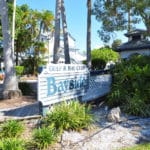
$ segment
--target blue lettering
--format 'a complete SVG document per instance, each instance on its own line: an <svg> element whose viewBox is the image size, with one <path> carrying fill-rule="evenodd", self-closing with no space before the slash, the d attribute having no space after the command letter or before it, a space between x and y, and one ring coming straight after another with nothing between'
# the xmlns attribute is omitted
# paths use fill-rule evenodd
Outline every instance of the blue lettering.
<svg viewBox="0 0 150 150"><path fill-rule="evenodd" d="M87 88L87 85L88 79L85 78L87 77L81 76L78 78L68 80L70 79L63 80L65 81L60 81L57 83L55 79L55 77L48 77L47 80L47 88L48 86L47 94L48 96L52 96L56 94L66 92L70 90L80 89Z"/></svg>
<svg viewBox="0 0 150 150"><path fill-rule="evenodd" d="M81 75L79 82L80 80L80 88L84 87L83 86L83 77Z"/></svg>
<svg viewBox="0 0 150 150"><path fill-rule="evenodd" d="M47 78L48 92L48 96L54 95L57 91L56 83L55 82L55 78L54 77L51 77Z"/></svg>
<svg viewBox="0 0 150 150"><path fill-rule="evenodd" d="M74 89L74 80L70 80L69 90L70 88L70 90Z"/></svg>
<svg viewBox="0 0 150 150"><path fill-rule="evenodd" d="M64 91L64 87L62 82L61 82L59 83L58 84L58 92L60 92Z"/></svg>
<svg viewBox="0 0 150 150"><path fill-rule="evenodd" d="M65 91L67 91L69 88L69 82L70 81L66 80L64 82Z"/></svg>

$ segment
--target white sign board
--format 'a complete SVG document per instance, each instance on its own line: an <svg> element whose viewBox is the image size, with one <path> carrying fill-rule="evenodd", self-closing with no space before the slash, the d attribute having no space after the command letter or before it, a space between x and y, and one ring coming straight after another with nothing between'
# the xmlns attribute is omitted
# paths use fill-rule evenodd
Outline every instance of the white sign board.
<svg viewBox="0 0 150 150"><path fill-rule="evenodd" d="M38 100L41 101L43 106L45 106L66 100L76 98L80 96L83 96L88 88L89 78L89 72L86 66L81 64L49 64L43 70L38 76Z"/></svg>

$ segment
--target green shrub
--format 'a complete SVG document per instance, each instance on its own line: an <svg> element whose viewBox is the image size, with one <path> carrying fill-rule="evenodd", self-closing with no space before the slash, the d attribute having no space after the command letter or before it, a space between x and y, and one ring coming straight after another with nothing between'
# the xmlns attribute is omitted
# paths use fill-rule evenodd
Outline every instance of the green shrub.
<svg viewBox="0 0 150 150"><path fill-rule="evenodd" d="M96 49L92 50L91 54L92 62L92 68L93 70L104 69L106 65L107 62L111 61L115 62L118 61L119 57L119 54L115 52L111 49L107 48L103 48L99 49Z"/></svg>
<svg viewBox="0 0 150 150"><path fill-rule="evenodd" d="M35 146L36 147L40 149L46 148L51 144L55 142L57 138L57 134L56 130L53 125L52 126L40 128L41 129L35 129L33 132L33 143Z"/></svg>
<svg viewBox="0 0 150 150"><path fill-rule="evenodd" d="M24 66L24 73L27 74L32 74L37 75L38 73L38 67L41 66L45 66L46 64L46 60L45 62L44 57L41 58L36 56L32 57L30 55L27 59L23 60L22 64L20 65Z"/></svg>
<svg viewBox="0 0 150 150"><path fill-rule="evenodd" d="M24 66L24 73L27 74L33 74L34 70L34 58L30 56L26 59L24 59L21 65ZM32 65L31 66L31 64L32 64Z"/></svg>
<svg viewBox="0 0 150 150"><path fill-rule="evenodd" d="M24 70L24 66L15 66L16 74L17 76L21 76L22 75Z"/></svg>
<svg viewBox="0 0 150 150"><path fill-rule="evenodd" d="M113 73L113 81L111 93L108 96L108 102L109 106L113 107L117 106L121 106L124 111L129 114L135 115L146 116L150 116L150 100L149 102L150 96L150 61L150 57L146 56L134 56L129 59L130 60L124 61L123 62L116 65L112 73Z"/></svg>
<svg viewBox="0 0 150 150"><path fill-rule="evenodd" d="M79 130L85 128L87 128L93 121L93 117L90 112L90 108L89 106L87 107L83 104L81 104L77 101L72 101L68 103L66 102L64 102L55 106L54 105L53 111L48 114L47 115L43 120L44 125L49 126L47 125L54 124L54 125L58 131L59 129L60 133L61 131L70 129L75 130Z"/></svg>
<svg viewBox="0 0 150 150"><path fill-rule="evenodd" d="M10 121L6 121L3 125L2 123L0 135L1 138L9 138L16 137L20 136L23 131L24 127L23 127L22 123L15 120L8 120Z"/></svg>
<svg viewBox="0 0 150 150"><path fill-rule="evenodd" d="M14 138L5 138L7 139L2 139L0 142L0 149L3 150L25 150L25 142L22 140Z"/></svg>

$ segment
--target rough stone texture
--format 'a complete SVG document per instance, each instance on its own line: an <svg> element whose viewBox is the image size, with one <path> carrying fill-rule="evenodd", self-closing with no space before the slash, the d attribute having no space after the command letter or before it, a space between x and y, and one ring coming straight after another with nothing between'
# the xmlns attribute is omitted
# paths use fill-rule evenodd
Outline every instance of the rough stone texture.
<svg viewBox="0 0 150 150"><path fill-rule="evenodd" d="M110 122L119 122L120 120L121 111L119 107L111 109L107 116L107 120Z"/></svg>
<svg viewBox="0 0 150 150"><path fill-rule="evenodd" d="M70 132L65 131L62 137L61 145L61 149L64 150L117 150L122 148L129 147L133 146L139 143L150 141L150 118L146 118L134 117L126 116L122 114L122 116L120 116L120 120L122 120L118 123L114 122L108 122L107 117L107 115L109 111L103 107L93 110L93 111L96 121L92 129L88 131L86 130L81 131L80 133L72 131Z"/></svg>
<svg viewBox="0 0 150 150"><path fill-rule="evenodd" d="M19 90L11 90L5 91L2 93L3 99L12 99L17 98L21 96L22 96L22 94L21 90L17 89Z"/></svg>
<svg viewBox="0 0 150 150"><path fill-rule="evenodd" d="M85 131L84 131L79 134L80 133L70 132L64 132L63 137L63 142L62 142L64 145L66 150L73 150L71 149L78 150L80 149L85 150L110 150L119 148L124 147L128 147L133 145L139 141L138 138L134 137L129 131L118 124L115 124L110 127L106 128L103 130L97 130L97 135L96 133L93 137L92 133L90 139L85 133Z"/></svg>
<svg viewBox="0 0 150 150"><path fill-rule="evenodd" d="M140 137L139 140L140 142L144 141L146 142L150 142L150 118L143 118L137 117L131 118L129 117L127 121L121 123L122 126L129 129L132 134L137 137L140 133Z"/></svg>

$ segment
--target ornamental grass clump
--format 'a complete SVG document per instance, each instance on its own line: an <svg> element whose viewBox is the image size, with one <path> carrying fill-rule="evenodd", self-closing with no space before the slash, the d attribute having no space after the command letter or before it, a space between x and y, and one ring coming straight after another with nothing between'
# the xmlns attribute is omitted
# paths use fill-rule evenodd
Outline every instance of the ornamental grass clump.
<svg viewBox="0 0 150 150"><path fill-rule="evenodd" d="M10 120L8 121L7 121L3 124L1 125L0 130L1 130L0 134L0 138L12 138L20 136L23 132L24 128L22 123L18 121L14 120Z"/></svg>
<svg viewBox="0 0 150 150"><path fill-rule="evenodd" d="M23 140L15 138L4 138L6 139L2 139L0 142L0 150L25 150L26 149L25 146L25 142Z"/></svg>
<svg viewBox="0 0 150 150"><path fill-rule="evenodd" d="M53 110L49 113L47 115L42 121L43 123L43 125L48 126L52 124L54 124L55 128L61 132L64 130L80 130L84 128L86 128L94 121L93 117L91 113L91 109L90 106L85 106L85 104L81 104L77 101L72 101L68 102L64 102L55 106L54 106Z"/></svg>
<svg viewBox="0 0 150 150"><path fill-rule="evenodd" d="M33 132L33 139L31 144L30 142L30 147L34 147L36 150L36 148L40 149L44 149L47 148L47 147L55 142L56 142L58 134L56 130L52 124L51 126L39 128L40 129L35 129Z"/></svg>

